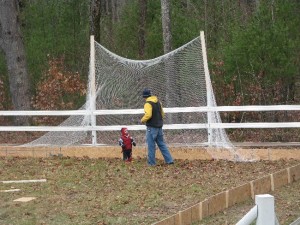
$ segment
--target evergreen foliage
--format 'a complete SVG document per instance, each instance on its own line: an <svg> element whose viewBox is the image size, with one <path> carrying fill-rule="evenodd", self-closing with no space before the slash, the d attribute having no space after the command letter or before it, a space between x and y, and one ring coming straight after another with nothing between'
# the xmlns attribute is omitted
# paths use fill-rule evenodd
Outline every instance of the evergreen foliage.
<svg viewBox="0 0 300 225"><path fill-rule="evenodd" d="M115 45L111 47L111 51L124 57L127 58L135 59L138 55L138 31L137 33L138 27L138 2L136 1L131 1L123 8L123 12L122 12L120 20L115 24L113 28L115 32ZM106 46L105 41L101 42L102 44ZM106 35L104 31L102 35ZM110 37L107 38L110 39Z"/></svg>
<svg viewBox="0 0 300 225"><path fill-rule="evenodd" d="M185 1L171 0L171 17L172 45L174 49L186 43L199 35L199 30L205 30L209 65L214 83L218 103L224 105L261 103L262 104L273 104L291 101L295 77L300 75L299 67L300 37L299 33L300 21L299 13L300 3L296 0L259 1L260 5L255 9L249 6L246 12L239 2L229 0L201 1L195 0ZM63 56L65 69L73 73L79 72L82 77L86 77L88 72L89 50L89 1L83 0L23 0L21 11L22 29L26 50L29 73L31 77L33 93L37 96L38 84L49 68L49 57L59 59ZM100 28L100 43L112 51L126 58L139 59L138 39L139 13L138 0L132 0L125 3L119 10L118 19L113 21L111 13L106 12L101 15ZM161 20L161 5L159 0L147 1L146 39L145 59L155 58L163 53L163 46ZM0 80L8 85L7 73L4 57L0 57ZM252 92L259 92L265 102L253 101ZM223 99L219 96L223 89L227 92L229 98ZM283 90L280 94L275 90L279 88Z"/></svg>
<svg viewBox="0 0 300 225"><path fill-rule="evenodd" d="M89 15L87 1L83 0L64 1L58 0L49 1L45 0L27 0L22 14L23 25L23 32L25 40L28 64L34 87L40 79L42 72L48 69L48 56L60 58L60 57L64 56L66 64L65 66L72 71L78 71L82 74L86 75L88 71L89 47L89 30L88 17Z"/></svg>
<svg viewBox="0 0 300 225"><path fill-rule="evenodd" d="M232 38L230 42L225 45L223 55L225 64L224 69L226 74L225 78L228 84L237 76L236 89L239 91L254 83L262 88L261 91L267 93L277 82L281 82L283 90L282 95L287 94L287 89L292 83L296 75L299 75L299 64L296 63L299 56L299 31L294 30L300 25L300 20L297 11L300 8L292 1L276 1L274 6L262 1L258 11L256 13L246 25L237 27L231 30ZM275 104L279 103L274 100L274 94L267 99L261 104Z"/></svg>
<svg viewBox="0 0 300 225"><path fill-rule="evenodd" d="M235 34L235 40L236 44L233 48L233 51L228 54L232 60L239 60L239 66L249 68L249 64L251 64L252 69L255 74L262 72L267 75L263 79L269 80L273 78L272 76L283 72L284 70L287 76L291 76L295 71L293 67L293 61L290 60L293 53L292 41L289 37L286 25L281 22L280 19L276 19L272 20L271 15L266 5L263 5L258 13L251 22L251 24L239 32Z"/></svg>

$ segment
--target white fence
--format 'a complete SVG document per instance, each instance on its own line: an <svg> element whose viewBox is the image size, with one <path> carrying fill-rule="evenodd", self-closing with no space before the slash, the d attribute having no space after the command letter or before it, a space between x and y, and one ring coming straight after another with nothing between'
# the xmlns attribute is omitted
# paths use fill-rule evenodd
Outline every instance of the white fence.
<svg viewBox="0 0 300 225"><path fill-rule="evenodd" d="M256 219L256 225L279 225L275 212L274 198L272 195L266 194L262 194L264 195L256 195L255 198L255 203L256 205L235 225L249 225L253 223Z"/></svg>
<svg viewBox="0 0 300 225"><path fill-rule="evenodd" d="M165 113L192 112L208 112L212 111L225 112L231 112L236 111L245 112L254 111L258 112L267 111L300 111L300 105L275 105L265 106L254 105L250 106L228 106L206 107L184 107L164 108ZM291 122L263 122L241 123L211 123L203 124L205 123L181 124L169 124L164 125L164 129L187 129L220 128L300 128L300 122L296 121ZM110 110L98 110L92 111L90 109L86 110L53 111L0 111L0 116L61 116L84 115L91 115L95 116L100 115L109 115L116 114L114 115L131 114L142 114L144 113L143 109L132 109ZM74 126L70 127L66 126L0 126L0 131L105 131L119 130L123 125L118 126ZM146 126L140 125L125 125L131 130L144 130Z"/></svg>

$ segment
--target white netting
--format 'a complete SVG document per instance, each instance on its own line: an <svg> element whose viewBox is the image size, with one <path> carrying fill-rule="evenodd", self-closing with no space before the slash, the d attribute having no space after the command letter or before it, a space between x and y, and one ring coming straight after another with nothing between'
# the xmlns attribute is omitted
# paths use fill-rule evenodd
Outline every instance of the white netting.
<svg viewBox="0 0 300 225"><path fill-rule="evenodd" d="M153 95L157 95L165 108L180 107L187 107L216 106L216 102L214 96L209 75L205 76L205 70L204 66L206 57L203 59L201 40L199 36L193 40L181 47L167 54L157 58L149 60L130 60L119 56L111 52L96 42L95 43L95 66L96 110L117 110L142 109L144 104L144 100L141 95L144 88L150 88ZM232 153L236 152L228 139L224 129L211 129L203 128L203 124L207 124L208 120L212 123L222 123L218 112L180 112L166 113L165 126L169 128L164 130L166 142L170 145L192 146L199 145L207 145L209 142L211 146L225 148ZM134 110L129 114L113 114L97 115L96 120L96 125L102 127L102 131L96 131L97 143L109 145L115 145L120 134L118 126L131 126L139 124L142 113L134 114ZM26 145L55 145L88 144L92 143L91 132L68 132L51 132ZM87 103L80 109L87 109L87 116L72 116L64 122L61 126L89 126L93 124L89 115L91 107L90 104L91 92L88 96ZM131 135L136 139L137 143L145 144L145 126L130 131ZM199 124L200 129L196 129L194 124ZM113 130L104 127L115 126ZM91 84L89 81L89 92L91 89ZM180 123L184 128L180 129ZM194 125L189 127L189 123Z"/></svg>

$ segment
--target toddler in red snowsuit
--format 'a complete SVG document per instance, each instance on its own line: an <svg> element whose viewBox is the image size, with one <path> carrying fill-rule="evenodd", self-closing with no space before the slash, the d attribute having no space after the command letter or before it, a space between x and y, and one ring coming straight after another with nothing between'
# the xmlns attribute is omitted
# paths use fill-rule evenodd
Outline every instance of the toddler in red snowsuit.
<svg viewBox="0 0 300 225"><path fill-rule="evenodd" d="M128 130L127 128L122 128L121 131L121 136L119 140L119 145L122 147L123 159L126 162L131 162L132 160L132 145L135 146L136 146L136 144L133 138L129 135Z"/></svg>

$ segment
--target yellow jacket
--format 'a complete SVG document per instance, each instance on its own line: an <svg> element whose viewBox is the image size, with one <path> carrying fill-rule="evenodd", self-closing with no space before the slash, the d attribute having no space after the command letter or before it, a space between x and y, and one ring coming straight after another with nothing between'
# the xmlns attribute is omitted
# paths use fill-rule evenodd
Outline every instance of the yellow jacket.
<svg viewBox="0 0 300 225"><path fill-rule="evenodd" d="M152 114L152 105L149 103L146 102L149 101L156 103L158 102L158 100L157 96L151 96L145 99L146 103L144 105L144 111L145 113L141 120L142 123L146 123L150 118L151 120ZM162 104L161 106L161 110L162 108L161 114L162 112L162 118L164 118L165 114L163 110Z"/></svg>

